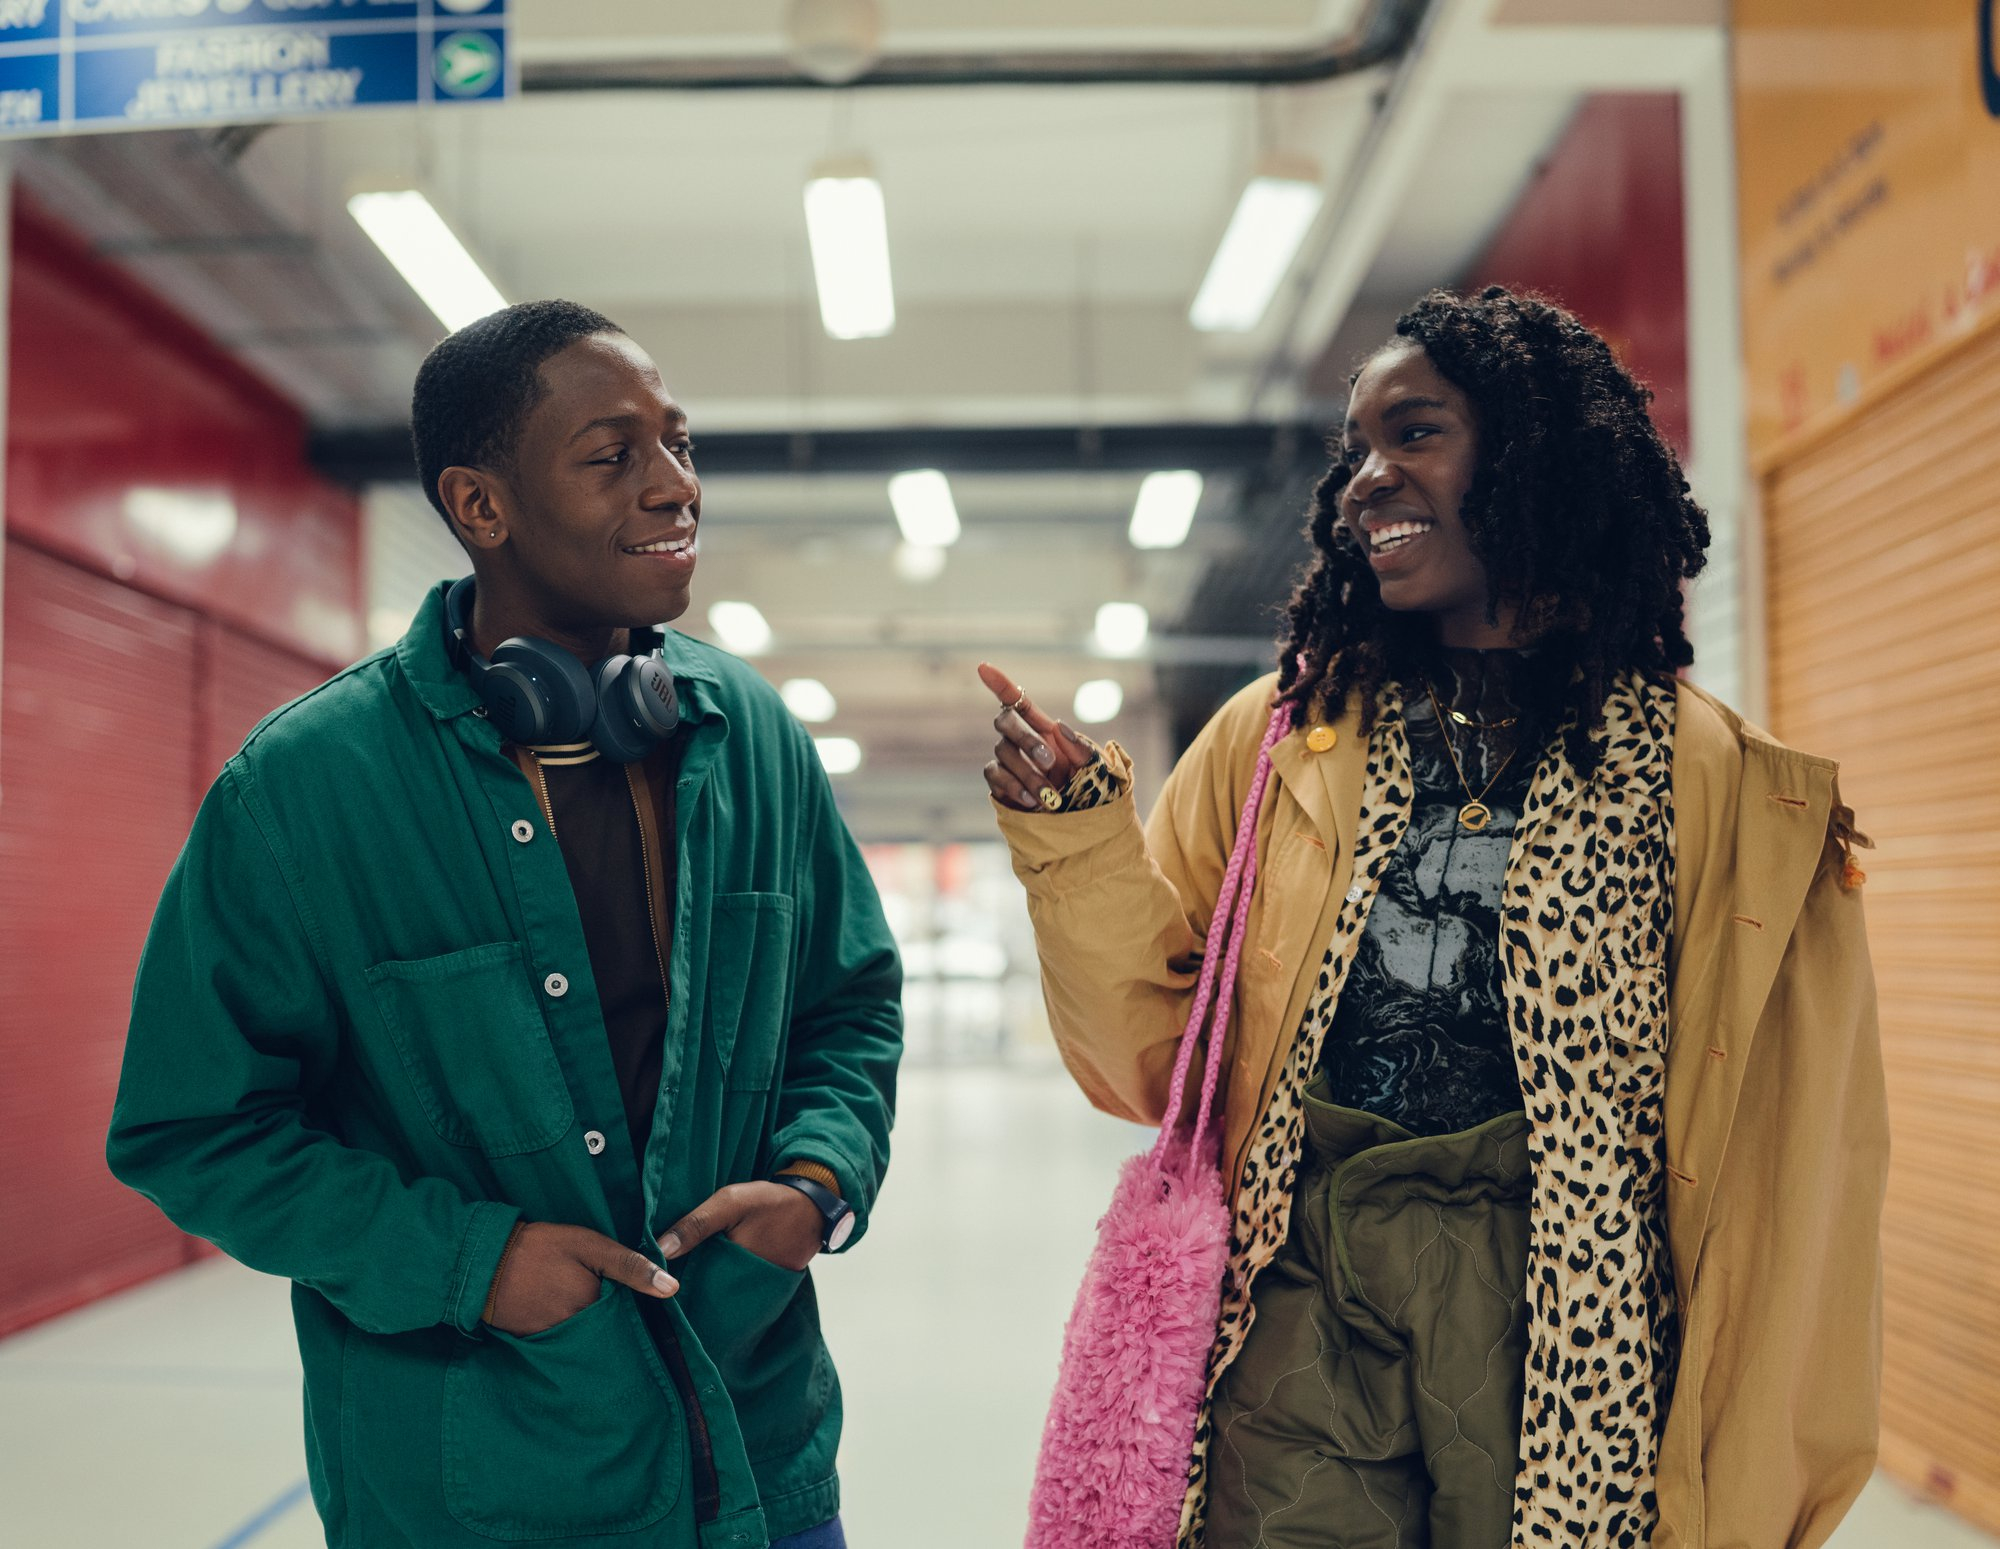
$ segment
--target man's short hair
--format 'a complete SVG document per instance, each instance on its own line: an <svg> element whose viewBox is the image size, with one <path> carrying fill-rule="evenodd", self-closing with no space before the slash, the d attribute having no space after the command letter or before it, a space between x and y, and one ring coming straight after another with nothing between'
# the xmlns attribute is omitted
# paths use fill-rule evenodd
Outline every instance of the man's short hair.
<svg viewBox="0 0 2000 1549"><path fill-rule="evenodd" d="M417 373L412 400L412 436L419 480L432 506L451 523L437 487L442 471L455 465L512 468L514 447L524 420L545 394L538 367L573 343L598 334L624 332L599 312L566 300L540 300L509 306L450 334L432 349Z"/></svg>

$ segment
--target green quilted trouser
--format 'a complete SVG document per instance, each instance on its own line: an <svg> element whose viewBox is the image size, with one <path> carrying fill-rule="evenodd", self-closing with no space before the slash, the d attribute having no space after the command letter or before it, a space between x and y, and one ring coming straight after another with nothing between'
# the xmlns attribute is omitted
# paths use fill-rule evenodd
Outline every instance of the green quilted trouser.
<svg viewBox="0 0 2000 1549"><path fill-rule="evenodd" d="M1526 1118L1518 1110L1457 1134L1421 1138L1388 1121L1326 1102L1318 1081L1306 1093L1307 1141L1287 1244L1255 1284L1255 1320L1242 1350L1217 1387L1213 1411L1205 1549L1505 1549L1510 1540L1525 1362L1529 1174Z"/></svg>

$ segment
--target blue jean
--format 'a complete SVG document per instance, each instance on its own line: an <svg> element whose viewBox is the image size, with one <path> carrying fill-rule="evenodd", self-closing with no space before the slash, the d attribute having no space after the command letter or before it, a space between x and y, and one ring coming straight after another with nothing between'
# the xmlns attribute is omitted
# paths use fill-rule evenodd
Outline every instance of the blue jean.
<svg viewBox="0 0 2000 1549"><path fill-rule="evenodd" d="M847 1549L840 1519L836 1518L815 1528L773 1541L769 1549Z"/></svg>

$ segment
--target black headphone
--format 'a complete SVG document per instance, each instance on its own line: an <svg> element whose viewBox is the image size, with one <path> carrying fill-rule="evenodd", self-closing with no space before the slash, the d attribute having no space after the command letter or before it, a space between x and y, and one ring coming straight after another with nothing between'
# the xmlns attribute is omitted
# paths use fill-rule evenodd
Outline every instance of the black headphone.
<svg viewBox="0 0 2000 1549"><path fill-rule="evenodd" d="M446 621L452 653L464 664L492 722L507 740L523 746L574 743L588 737L601 754L619 763L637 762L675 730L681 718L673 675L656 654L612 654L588 670L565 648L535 637L512 637L499 644L490 661L476 653L469 636L475 581L468 576L453 584L446 595Z"/></svg>

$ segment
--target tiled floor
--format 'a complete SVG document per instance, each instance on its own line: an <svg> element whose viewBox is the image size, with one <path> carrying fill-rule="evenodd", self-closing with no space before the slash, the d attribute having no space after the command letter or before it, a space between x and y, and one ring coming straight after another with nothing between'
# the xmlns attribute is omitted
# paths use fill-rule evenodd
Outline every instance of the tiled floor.
<svg viewBox="0 0 2000 1549"><path fill-rule="evenodd" d="M896 1165L871 1237L853 1257L824 1265L818 1275L828 1328L847 1388L846 1516L855 1549L1014 1549L1062 1322L1116 1163L1142 1140L1140 1132L1090 1114L1059 1074L917 1071L906 1074ZM322 1542L302 1485L298 1376L283 1285L217 1261L0 1344L0 1543L18 1549L304 1549ZM1994 1541L1878 1480L1833 1541L1833 1549L2000 1549Z"/></svg>

